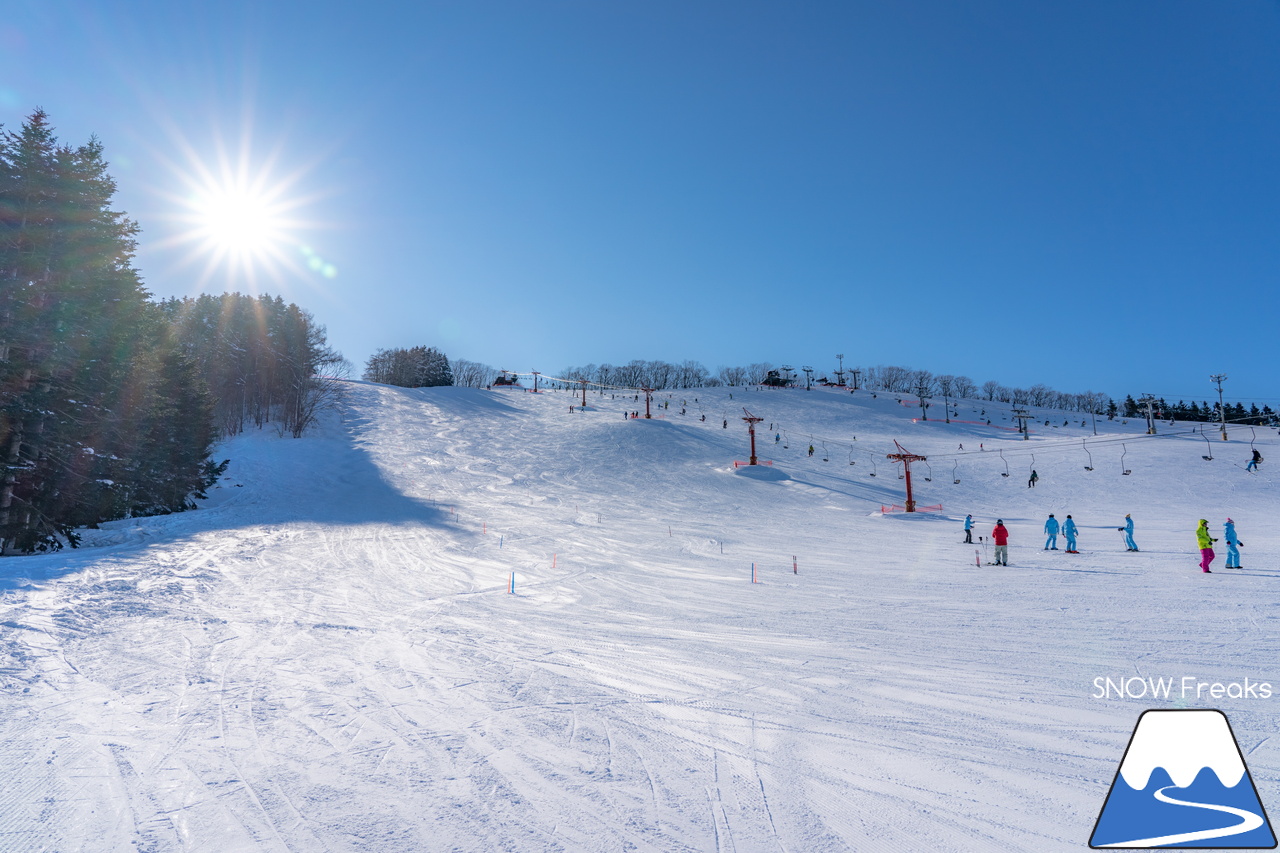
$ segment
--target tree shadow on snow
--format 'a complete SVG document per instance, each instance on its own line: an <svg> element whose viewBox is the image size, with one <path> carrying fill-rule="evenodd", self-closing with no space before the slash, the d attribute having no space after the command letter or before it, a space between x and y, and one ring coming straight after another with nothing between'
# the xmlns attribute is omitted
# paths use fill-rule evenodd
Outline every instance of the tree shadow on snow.
<svg viewBox="0 0 1280 853"><path fill-rule="evenodd" d="M321 430L324 434L296 439L279 437L267 430L239 437L217 451L216 457L232 459L227 472L197 509L168 515L127 519L104 523L100 529L77 531L84 537L80 547L53 552L0 559L0 591L79 572L90 567L135 562L140 551L180 544L211 532L290 525L338 526L380 524L444 529L449 511L431 501L404 493L375 462L370 452L357 445L357 431L349 424L340 429Z"/></svg>

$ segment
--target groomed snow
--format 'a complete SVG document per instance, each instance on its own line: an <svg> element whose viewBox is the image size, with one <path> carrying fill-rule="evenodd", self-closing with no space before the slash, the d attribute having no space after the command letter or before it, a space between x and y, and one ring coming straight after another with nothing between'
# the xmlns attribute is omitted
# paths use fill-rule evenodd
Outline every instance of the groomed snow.
<svg viewBox="0 0 1280 853"><path fill-rule="evenodd" d="M350 382L343 413L300 441L257 432L225 443L229 474L198 512L106 524L78 550L0 562L0 849L112 851L728 851L1083 850L1140 712L1157 707L1222 708L1228 715L1264 804L1280 805L1275 698L1096 698L1095 678L1193 677L1203 683L1271 682L1280 695L1275 465L1245 473L1251 430L1234 430L1231 441L1144 435L1145 423L1098 422L1099 433L1059 412L1022 442L996 408L959 403L960 423L920 422L909 398L837 391L710 389L659 395L661 420L624 420L645 402L592 394L590 411L570 413L571 393L395 388ZM1230 515L1244 540L1243 569L1200 573L1193 529L1204 516L1217 536ZM895 439L930 462L913 470L919 503L944 505L938 514L881 514L880 506L904 502L890 454ZM959 523L969 511L985 536L999 516L1011 530L1010 567L977 566ZM1081 555L1042 551L1047 513L1079 523ZM742 405L762 418L758 450L771 469L733 473L748 452ZM1129 511L1141 552L1125 552L1118 530ZM1257 448L1280 461L1275 430L1257 429Z"/></svg>

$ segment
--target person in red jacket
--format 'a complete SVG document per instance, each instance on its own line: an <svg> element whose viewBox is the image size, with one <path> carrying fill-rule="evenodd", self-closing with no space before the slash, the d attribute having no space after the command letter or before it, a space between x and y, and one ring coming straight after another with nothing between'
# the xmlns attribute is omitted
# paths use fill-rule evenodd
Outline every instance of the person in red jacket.
<svg viewBox="0 0 1280 853"><path fill-rule="evenodd" d="M1000 565L1007 566L1007 553L1008 531L1003 524L1002 520L998 519L995 527L993 528L992 535L995 545L995 565Z"/></svg>

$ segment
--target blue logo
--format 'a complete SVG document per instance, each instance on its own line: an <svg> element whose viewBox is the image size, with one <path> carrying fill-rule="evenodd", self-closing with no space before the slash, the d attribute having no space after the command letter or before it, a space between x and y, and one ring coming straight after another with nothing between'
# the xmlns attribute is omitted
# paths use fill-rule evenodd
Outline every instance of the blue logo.
<svg viewBox="0 0 1280 853"><path fill-rule="evenodd" d="M1154 848L1275 849L1277 842L1226 716L1218 710L1148 710L1140 716L1091 837L1090 848Z"/></svg>

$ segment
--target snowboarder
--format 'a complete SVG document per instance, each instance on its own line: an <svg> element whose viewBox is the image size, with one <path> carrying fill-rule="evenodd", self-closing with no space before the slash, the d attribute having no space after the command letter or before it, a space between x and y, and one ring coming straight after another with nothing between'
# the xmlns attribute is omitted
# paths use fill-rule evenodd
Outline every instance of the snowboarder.
<svg viewBox="0 0 1280 853"><path fill-rule="evenodd" d="M1057 537L1059 530L1059 523L1055 518L1054 514L1050 513L1043 529L1047 535L1046 545L1043 550L1058 550L1056 543Z"/></svg>
<svg viewBox="0 0 1280 853"><path fill-rule="evenodd" d="M1125 542L1127 551L1139 551L1133 536L1134 530L1134 523L1130 514L1126 514L1124 526L1117 528L1120 531L1125 533Z"/></svg>
<svg viewBox="0 0 1280 853"><path fill-rule="evenodd" d="M1039 479L1037 472L1033 469L1030 476L1028 483L1028 488L1032 488Z"/></svg>
<svg viewBox="0 0 1280 853"><path fill-rule="evenodd" d="M1252 457L1246 467L1246 471L1255 471L1259 463L1263 461L1263 458L1258 450L1254 449L1252 452Z"/></svg>
<svg viewBox="0 0 1280 853"><path fill-rule="evenodd" d="M972 536L973 522L971 514L967 514L964 523L965 540L963 544L973 544Z"/></svg>
<svg viewBox="0 0 1280 853"><path fill-rule="evenodd" d="M994 551L995 561L994 565L1002 565L1007 566L1007 553L1008 531L1004 526L1002 520L998 519L995 527L993 528L992 535L995 545Z"/></svg>
<svg viewBox="0 0 1280 853"><path fill-rule="evenodd" d="M1063 532L1066 539L1066 553L1078 554L1080 552L1076 549L1077 533L1077 527L1070 514L1067 514L1063 528Z"/></svg>
<svg viewBox="0 0 1280 853"><path fill-rule="evenodd" d="M1224 538L1227 544L1226 564L1225 568L1241 568L1240 561L1240 556L1238 548L1243 544L1237 537L1233 520L1229 517L1224 524Z"/></svg>
<svg viewBox="0 0 1280 853"><path fill-rule="evenodd" d="M1218 541L1210 537L1208 527L1208 523L1206 519L1200 519L1196 532L1197 539L1202 557L1200 565L1204 573L1211 573L1209 566L1214 558L1215 554L1211 543Z"/></svg>

